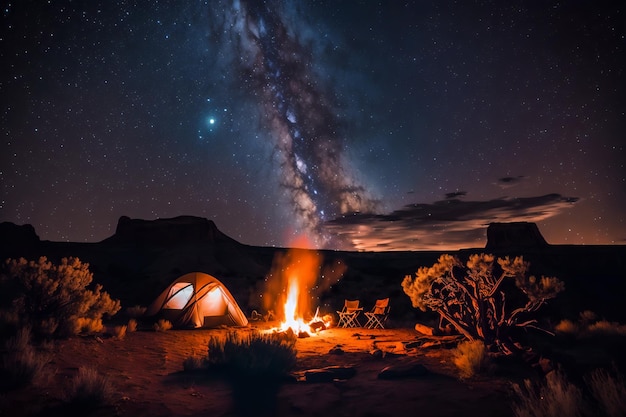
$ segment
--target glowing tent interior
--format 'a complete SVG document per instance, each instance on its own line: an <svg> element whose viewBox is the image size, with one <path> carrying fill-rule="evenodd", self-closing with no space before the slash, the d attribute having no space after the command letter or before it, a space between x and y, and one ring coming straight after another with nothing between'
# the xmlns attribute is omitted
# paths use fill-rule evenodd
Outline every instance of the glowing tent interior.
<svg viewBox="0 0 626 417"><path fill-rule="evenodd" d="M231 326L244 326L248 324L248 320L227 288L216 278L203 272L193 272L184 275L175 280L150 304L145 313L147 317L156 317L168 320L176 327L181 328L217 327L222 325Z"/></svg>

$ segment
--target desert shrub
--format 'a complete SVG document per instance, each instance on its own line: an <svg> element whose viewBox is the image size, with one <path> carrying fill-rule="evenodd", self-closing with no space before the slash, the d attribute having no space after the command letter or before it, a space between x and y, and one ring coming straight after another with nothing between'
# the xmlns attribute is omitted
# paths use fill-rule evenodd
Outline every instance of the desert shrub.
<svg viewBox="0 0 626 417"><path fill-rule="evenodd" d="M579 325L568 319L564 319L559 322L555 327L555 331L557 334L572 335L576 335L580 332Z"/></svg>
<svg viewBox="0 0 626 417"><path fill-rule="evenodd" d="M626 325L623 325L616 322L610 322L606 320L601 320L594 323L588 325L587 330L590 334L611 335L626 336Z"/></svg>
<svg viewBox="0 0 626 417"><path fill-rule="evenodd" d="M153 329L156 331L161 331L161 332L170 330L173 326L171 322L168 320L163 319L159 319L155 324L154 322Z"/></svg>
<svg viewBox="0 0 626 417"><path fill-rule="evenodd" d="M543 276L539 278L527 274L530 264L521 257L496 259L490 254L470 255L465 265L458 258L444 253L432 267L420 267L414 276L406 275L402 283L403 291L410 297L413 306L425 311L429 309L440 314L440 329L444 321L451 324L455 329L469 340L483 340L490 347L496 345L503 353L511 353L516 349L512 339L515 333L513 328L538 328L536 320L527 316L538 310L545 302L564 290L564 284L556 278ZM513 280L512 285L504 285L506 279Z"/></svg>
<svg viewBox="0 0 626 417"><path fill-rule="evenodd" d="M12 337L5 342L4 351L2 357L2 383L9 387L16 388L28 385L35 382L43 376L45 366L49 361L49 357L47 354L40 352L31 344L30 333L30 329L26 328L22 328Z"/></svg>
<svg viewBox="0 0 626 417"><path fill-rule="evenodd" d="M138 305L134 305L136 306L126 308L126 313L128 317L133 318L138 318L143 316L147 309L148 308Z"/></svg>
<svg viewBox="0 0 626 417"><path fill-rule="evenodd" d="M115 326L112 333L114 338L121 340L125 338L127 331L127 327L126 325L122 325L120 326Z"/></svg>
<svg viewBox="0 0 626 417"><path fill-rule="evenodd" d="M102 286L97 284L90 289L93 278L87 263L83 263L77 258L63 258L58 266L48 261L46 257L42 257L37 261L28 261L24 258L6 260L0 273L0 309L3 313L0 318L13 320L17 317L17 323L11 323L17 327L30 326L34 335L62 337L73 335L85 328L85 323L90 323L88 329L93 330L105 315L112 316L120 310L120 301L111 299L108 293L102 290Z"/></svg>
<svg viewBox="0 0 626 417"><path fill-rule="evenodd" d="M461 379L471 378L480 373L488 369L489 360L484 342L480 340L475 340L473 341L464 341L460 343L453 352L453 361L459 370Z"/></svg>
<svg viewBox="0 0 626 417"><path fill-rule="evenodd" d="M576 323L570 320L564 319L555 326L555 330L558 334L574 336L581 338L586 338L596 336L626 336L626 326L617 322L612 322L605 320L600 320L596 314L590 311L585 311L580 313L578 322Z"/></svg>
<svg viewBox="0 0 626 417"><path fill-rule="evenodd" d="M84 408L94 408L107 403L111 400L113 393L113 387L109 379L105 376L101 375L93 368L80 367L78 373L72 381L69 389L66 394L65 400L72 405Z"/></svg>
<svg viewBox="0 0 626 417"><path fill-rule="evenodd" d="M598 319L598 317L596 313L590 310L586 310L579 313L579 321L584 325L585 325L596 322Z"/></svg>
<svg viewBox="0 0 626 417"><path fill-rule="evenodd" d="M240 375L255 375L278 376L286 374L296 365L296 352L295 345L297 338L295 334L286 332L278 333L267 333L253 332L249 333L229 332L223 336L211 336L208 343L208 353L207 364L210 369L223 371Z"/></svg>
<svg viewBox="0 0 626 417"><path fill-rule="evenodd" d="M513 384L513 389L517 398L512 408L515 417L555 417L559 416L578 417L586 416L586 408L581 389L569 382L564 374L559 371L553 371L546 375L546 380L542 383L532 383L529 379L525 380L523 386L517 384Z"/></svg>
<svg viewBox="0 0 626 417"><path fill-rule="evenodd" d="M597 408L603 411L604 415L608 417L624 417L626 414L626 387L624 377L616 371L613 375L604 369L596 369L586 378L586 382L597 404Z"/></svg>
<svg viewBox="0 0 626 417"><path fill-rule="evenodd" d="M95 318L79 317L73 323L74 327L71 334L91 334L100 333L104 330L104 326L100 318Z"/></svg>
<svg viewBox="0 0 626 417"><path fill-rule="evenodd" d="M135 332L137 329L137 320L133 319L129 319L128 323L127 324L127 331L133 333L131 332Z"/></svg>

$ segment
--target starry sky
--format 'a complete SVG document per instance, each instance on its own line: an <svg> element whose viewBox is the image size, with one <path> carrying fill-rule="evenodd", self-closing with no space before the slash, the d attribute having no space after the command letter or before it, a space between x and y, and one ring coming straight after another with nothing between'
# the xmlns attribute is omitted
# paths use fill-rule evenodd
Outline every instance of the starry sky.
<svg viewBox="0 0 626 417"><path fill-rule="evenodd" d="M98 242L113 234L120 215L149 220L190 215L212 219L220 230L246 245L285 246L305 235L314 247L353 250L442 250L484 246L489 222L533 221L551 244L626 244L625 60L625 7L623 2L543 1L244 1L51 1L3 1L0 41L0 220L33 225L41 240Z"/></svg>

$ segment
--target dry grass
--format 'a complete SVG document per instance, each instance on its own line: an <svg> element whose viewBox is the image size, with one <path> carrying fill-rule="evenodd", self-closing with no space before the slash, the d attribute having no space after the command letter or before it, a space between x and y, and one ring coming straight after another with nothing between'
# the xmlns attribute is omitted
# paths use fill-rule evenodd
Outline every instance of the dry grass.
<svg viewBox="0 0 626 417"><path fill-rule="evenodd" d="M117 339L122 340L125 338L127 331L127 327L126 325L123 325L119 326L115 326L112 333L113 337Z"/></svg>
<svg viewBox="0 0 626 417"><path fill-rule="evenodd" d="M128 317L133 318L138 318L143 316L147 309L148 308L138 305L135 306L126 308L125 312Z"/></svg>
<svg viewBox="0 0 626 417"><path fill-rule="evenodd" d="M460 372L461 379L471 378L480 373L487 370L489 362L484 341L479 340L461 342L453 352L453 360Z"/></svg>
<svg viewBox="0 0 626 417"><path fill-rule="evenodd" d="M38 351L35 347L31 345L30 336L30 330L27 328L23 328L13 337L8 339L5 343L5 351L2 357L2 381L5 386L15 388L25 386L38 381L45 375L45 367L49 361L49 355Z"/></svg>
<svg viewBox="0 0 626 417"><path fill-rule="evenodd" d="M75 320L74 325L74 334L91 334L100 333L104 330L104 326L101 319L87 318L80 317Z"/></svg>
<svg viewBox="0 0 626 417"><path fill-rule="evenodd" d="M565 376L560 372L554 371L546 375L545 382L538 384L534 384L529 380L525 380L523 386L516 384L513 385L513 390L517 396L517 400L513 407L513 412L515 417L555 417L560 416L577 417L581 417L585 416L582 391L577 387L569 382Z"/></svg>
<svg viewBox="0 0 626 417"><path fill-rule="evenodd" d="M623 376L616 372L612 374L605 370L601 369L595 369L585 381L598 405L598 408L604 411L604 415L608 417L622 417L626 416L626 387Z"/></svg>
<svg viewBox="0 0 626 417"><path fill-rule="evenodd" d="M69 390L66 396L66 402L73 405L88 408L94 408L107 403L112 399L113 393L113 387L109 380L106 376L100 375L94 368L80 367L78 373L73 379Z"/></svg>
<svg viewBox="0 0 626 417"><path fill-rule="evenodd" d="M253 374L280 375L288 373L296 365L296 353L295 346L297 338L293 333L269 333L253 332L249 333L233 332L228 332L224 337L212 336L208 343L208 358L207 362L210 368L227 371L234 371L238 374Z"/></svg>
<svg viewBox="0 0 626 417"><path fill-rule="evenodd" d="M166 331L171 330L173 326L171 322L168 320L163 319L159 319L153 326L154 331Z"/></svg>
<svg viewBox="0 0 626 417"><path fill-rule="evenodd" d="M587 417L599 416L610 417L626 417L626 387L623 376L618 372L611 373L603 369L596 369L585 378L587 391L585 391L568 381L563 373L555 371L548 374L544 383L540 384L532 384L529 380L525 380L523 388L518 385L513 386L514 391L517 395L517 401L513 407L514 417L554 417L558 416ZM591 394L585 397L584 392Z"/></svg>
<svg viewBox="0 0 626 417"><path fill-rule="evenodd" d="M127 332L131 333L137 331L137 329L138 323L136 319L132 318L128 320L127 327Z"/></svg>
<svg viewBox="0 0 626 417"><path fill-rule="evenodd" d="M191 372L206 369L207 367L207 357L201 357L193 355L186 358L183 362L183 369L187 372Z"/></svg>

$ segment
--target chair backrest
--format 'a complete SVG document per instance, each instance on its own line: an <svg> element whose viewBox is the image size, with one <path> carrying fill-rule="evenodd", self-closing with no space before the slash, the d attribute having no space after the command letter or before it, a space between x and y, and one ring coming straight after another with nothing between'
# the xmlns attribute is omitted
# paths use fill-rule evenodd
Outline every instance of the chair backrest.
<svg viewBox="0 0 626 417"><path fill-rule="evenodd" d="M349 312L352 311L359 309L359 300L347 300L346 298L344 306L344 310Z"/></svg>
<svg viewBox="0 0 626 417"><path fill-rule="evenodd" d="M389 298L384 298L386 299L379 299L377 300L373 309L373 313L376 314L386 314L389 304Z"/></svg>

